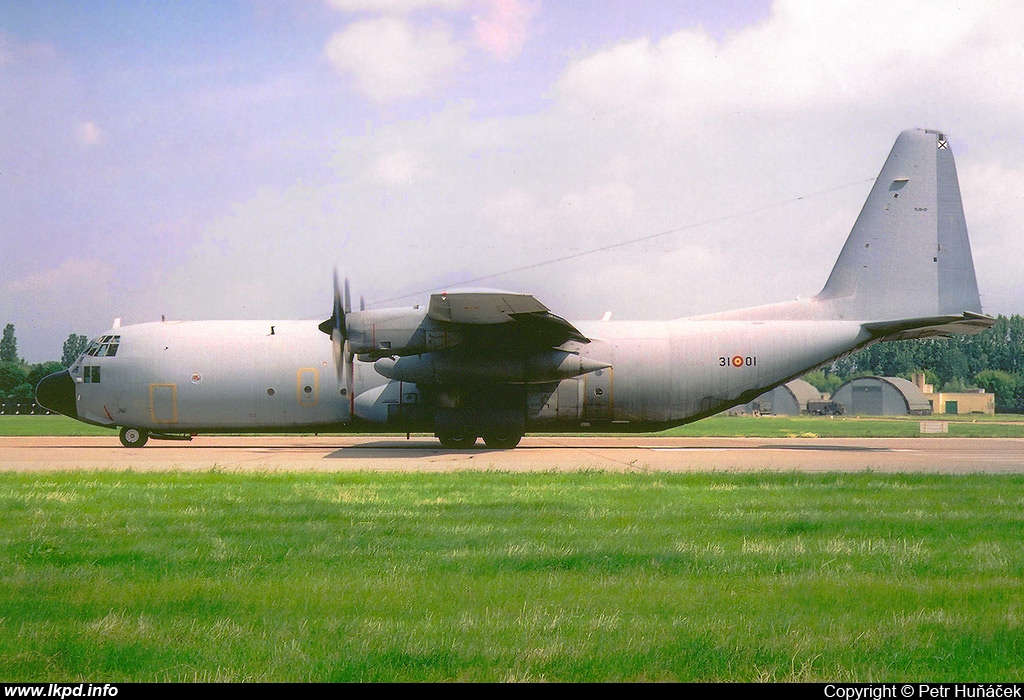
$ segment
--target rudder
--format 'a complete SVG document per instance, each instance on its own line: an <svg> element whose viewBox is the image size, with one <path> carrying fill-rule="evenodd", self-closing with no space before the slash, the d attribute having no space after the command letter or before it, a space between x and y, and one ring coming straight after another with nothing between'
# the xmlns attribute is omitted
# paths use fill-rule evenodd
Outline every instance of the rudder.
<svg viewBox="0 0 1024 700"><path fill-rule="evenodd" d="M840 318L868 321L887 321L982 313L954 160L945 136L936 130L907 130L900 134L870 192L827 282L817 298L831 303Z"/></svg>

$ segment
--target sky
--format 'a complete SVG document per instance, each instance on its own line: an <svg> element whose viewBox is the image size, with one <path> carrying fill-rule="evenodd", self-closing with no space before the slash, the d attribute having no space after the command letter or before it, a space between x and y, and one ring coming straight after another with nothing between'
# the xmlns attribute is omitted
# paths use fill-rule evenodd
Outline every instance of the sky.
<svg viewBox="0 0 1024 700"><path fill-rule="evenodd" d="M896 136L907 127L944 130L956 158L983 306L987 314L1024 314L1024 79L1024 4L1016 2L854 1L487 0L177 0L173 2L0 0L0 324L15 324L20 354L31 363L58 359L68 334L100 335L119 317L124 324L168 319L327 318L335 267L370 307L423 303L431 292L468 285L532 293L556 314L573 320L673 318L811 296L820 290Z"/></svg>

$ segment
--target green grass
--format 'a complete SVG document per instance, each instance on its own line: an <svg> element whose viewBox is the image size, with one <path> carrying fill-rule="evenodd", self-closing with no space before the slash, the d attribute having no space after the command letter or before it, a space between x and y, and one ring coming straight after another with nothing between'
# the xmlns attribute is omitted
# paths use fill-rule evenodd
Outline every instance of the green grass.
<svg viewBox="0 0 1024 700"><path fill-rule="evenodd" d="M117 435L115 430L87 424L62 415L23 416L19 415L5 415L0 417L0 436L108 436Z"/></svg>
<svg viewBox="0 0 1024 700"><path fill-rule="evenodd" d="M960 437L1024 437L1024 416L1003 414L994 416L973 415L951 416L914 416L885 418L848 416L831 418L810 416L788 417L716 416L654 434L665 436L724 437ZM115 430L85 424L63 416L0 416L0 436L114 436ZM919 425L922 420L941 420L949 423L948 433L921 435Z"/></svg>
<svg viewBox="0 0 1024 700"><path fill-rule="evenodd" d="M1024 670L1024 475L997 475L533 473L372 473L232 474L210 473L71 472L0 473L0 676L7 681L837 681L1016 681Z"/></svg>
<svg viewBox="0 0 1024 700"><path fill-rule="evenodd" d="M979 415L943 416L874 417L860 416L827 417L811 416L716 416L658 433L665 436L696 437L842 437L853 438L876 437L1024 437L1024 417L1012 415L983 416ZM921 421L940 421L948 423L948 433L920 433Z"/></svg>

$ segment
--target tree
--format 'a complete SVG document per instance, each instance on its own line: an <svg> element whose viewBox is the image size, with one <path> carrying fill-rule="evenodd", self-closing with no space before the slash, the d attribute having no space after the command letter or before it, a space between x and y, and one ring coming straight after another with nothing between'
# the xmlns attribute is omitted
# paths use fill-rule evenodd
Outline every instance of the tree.
<svg viewBox="0 0 1024 700"><path fill-rule="evenodd" d="M50 374L64 370L65 366L59 362L50 361L35 365L28 371L28 382L31 387L36 387L42 378Z"/></svg>
<svg viewBox="0 0 1024 700"><path fill-rule="evenodd" d="M19 396L24 393L22 385L28 386L28 378L25 372L16 362L2 361L0 364L0 397L9 398Z"/></svg>
<svg viewBox="0 0 1024 700"><path fill-rule="evenodd" d="M879 343L836 360L825 368L825 376L834 375L847 379L864 374L882 376L900 376L908 378L918 371L925 371L928 375L927 382L942 390L967 387L972 378L987 370L997 370L1019 377L1024 377L1024 317L1016 315L1010 317L998 316L993 327L978 334L939 339L913 340ZM1018 388L1018 397L1024 392L1023 385ZM1015 401L1021 403L1024 397Z"/></svg>
<svg viewBox="0 0 1024 700"><path fill-rule="evenodd" d="M837 388L843 384L844 380L836 374L830 373L826 374L821 369L804 375L803 379L814 386L820 392L830 394L834 393Z"/></svg>
<svg viewBox="0 0 1024 700"><path fill-rule="evenodd" d="M18 362L17 345L15 334L15 328L12 323L8 323L4 329L2 339L0 339L0 362Z"/></svg>
<svg viewBox="0 0 1024 700"><path fill-rule="evenodd" d="M70 367L81 353L85 351L88 341L87 336L81 335L71 334L64 343L61 362L64 367Z"/></svg>
<svg viewBox="0 0 1024 700"><path fill-rule="evenodd" d="M995 408L998 413L1012 413L1020 410L1021 396L1021 390L1024 386L1021 377L1001 370L983 370L973 380L987 392L995 395Z"/></svg>

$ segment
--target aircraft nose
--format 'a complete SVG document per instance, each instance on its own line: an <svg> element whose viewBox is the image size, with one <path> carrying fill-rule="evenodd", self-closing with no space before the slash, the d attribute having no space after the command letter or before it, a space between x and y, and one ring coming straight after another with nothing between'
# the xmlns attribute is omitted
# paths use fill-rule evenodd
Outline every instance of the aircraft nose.
<svg viewBox="0 0 1024 700"><path fill-rule="evenodd" d="M76 403L75 383L69 371L63 370L48 375L41 379L36 388L35 394L37 402L43 407L75 419L78 418Z"/></svg>

